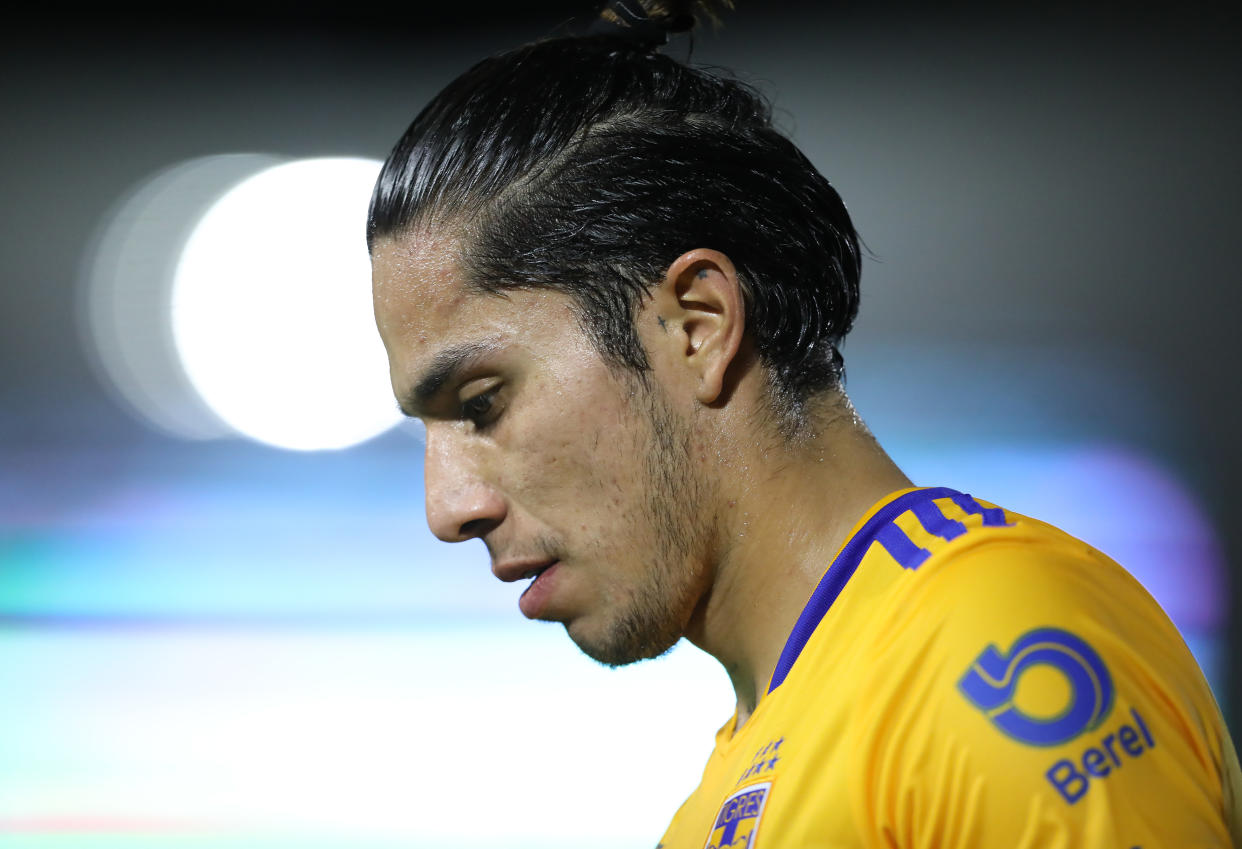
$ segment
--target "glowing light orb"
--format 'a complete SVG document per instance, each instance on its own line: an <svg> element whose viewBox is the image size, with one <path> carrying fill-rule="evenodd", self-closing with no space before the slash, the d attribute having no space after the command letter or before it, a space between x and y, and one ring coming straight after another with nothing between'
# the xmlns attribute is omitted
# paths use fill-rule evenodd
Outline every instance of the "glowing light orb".
<svg viewBox="0 0 1242 849"><path fill-rule="evenodd" d="M367 205L381 163L366 159L328 158L289 162L260 171L232 188L210 207L188 238L176 268L171 301L173 338L180 361L193 387L222 420L239 432L264 443L297 450L335 449L357 444L386 430L399 420L387 376L387 360L372 318L369 263L364 234Z"/></svg>

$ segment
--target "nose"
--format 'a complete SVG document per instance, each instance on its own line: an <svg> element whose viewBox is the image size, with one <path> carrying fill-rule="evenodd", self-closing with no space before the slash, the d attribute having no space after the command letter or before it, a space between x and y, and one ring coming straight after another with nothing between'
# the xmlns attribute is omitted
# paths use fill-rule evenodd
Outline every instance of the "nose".
<svg viewBox="0 0 1242 849"><path fill-rule="evenodd" d="M436 537L447 542L460 542L484 536L504 520L507 509L506 501L499 489L487 480L488 476L479 468L481 462L477 456L468 456L460 439L434 434L431 427L426 432L425 473L425 501L428 526Z"/></svg>

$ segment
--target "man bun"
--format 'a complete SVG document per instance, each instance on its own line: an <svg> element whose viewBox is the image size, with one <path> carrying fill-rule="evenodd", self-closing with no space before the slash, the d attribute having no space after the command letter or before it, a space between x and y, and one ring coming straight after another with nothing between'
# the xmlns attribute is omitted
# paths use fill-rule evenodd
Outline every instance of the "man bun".
<svg viewBox="0 0 1242 849"><path fill-rule="evenodd" d="M599 19L615 33L629 36L638 40L665 43L670 34L688 32L704 19L711 21L713 25L719 25L722 14L733 8L733 0L611 0L599 14Z"/></svg>

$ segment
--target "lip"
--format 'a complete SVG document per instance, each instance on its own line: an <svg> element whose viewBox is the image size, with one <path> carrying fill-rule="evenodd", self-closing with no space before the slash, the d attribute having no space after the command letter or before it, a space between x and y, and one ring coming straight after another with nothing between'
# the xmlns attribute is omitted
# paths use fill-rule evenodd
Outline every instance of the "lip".
<svg viewBox="0 0 1242 849"><path fill-rule="evenodd" d="M557 558L526 558L494 563L492 567L493 575L503 582L515 582L530 576L532 572L544 570L556 563Z"/></svg>
<svg viewBox="0 0 1242 849"><path fill-rule="evenodd" d="M519 600L519 610L527 619L546 619L551 615L551 599L556 590L559 561L554 561L540 572L522 594Z"/></svg>

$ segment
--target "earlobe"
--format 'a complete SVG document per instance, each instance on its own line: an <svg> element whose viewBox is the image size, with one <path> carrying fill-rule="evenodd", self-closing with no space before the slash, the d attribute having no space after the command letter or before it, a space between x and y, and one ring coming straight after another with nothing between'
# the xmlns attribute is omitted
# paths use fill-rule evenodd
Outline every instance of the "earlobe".
<svg viewBox="0 0 1242 849"><path fill-rule="evenodd" d="M726 376L741 347L745 326L745 305L736 270L728 256L718 251L707 249L697 249L683 254L669 266L664 283L676 310L677 324L684 340L683 361L692 371L697 381L695 393L697 400L706 405L716 404L727 396Z"/></svg>

